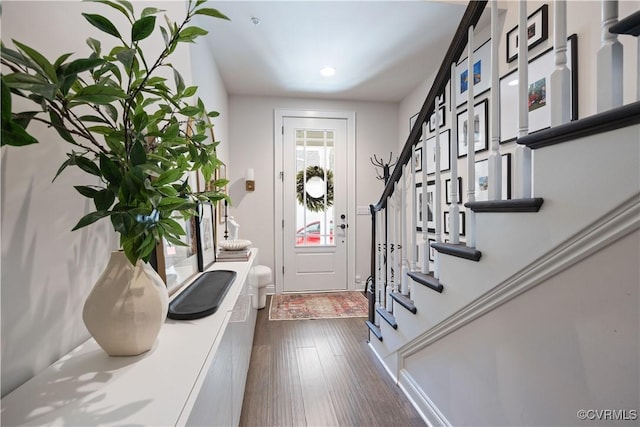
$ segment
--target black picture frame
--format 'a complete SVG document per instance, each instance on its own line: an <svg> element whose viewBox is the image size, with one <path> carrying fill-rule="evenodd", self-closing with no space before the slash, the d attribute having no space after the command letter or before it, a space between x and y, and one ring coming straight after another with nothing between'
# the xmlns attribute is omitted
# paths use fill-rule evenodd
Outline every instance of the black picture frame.
<svg viewBox="0 0 640 427"><path fill-rule="evenodd" d="M440 132L440 171L443 172L450 170L450 157L451 137L451 133L449 129L447 129ZM428 176L435 174L435 153L436 143L435 145L436 135L434 134L426 140L426 152L423 156L424 162Z"/></svg>
<svg viewBox="0 0 640 427"><path fill-rule="evenodd" d="M414 154L413 159L415 170L416 173L421 172L423 168L423 159L422 146L415 146L414 149Z"/></svg>
<svg viewBox="0 0 640 427"><path fill-rule="evenodd" d="M442 129L446 124L446 110L444 105L439 107L439 115L440 121L439 128ZM435 132L436 130L436 113L434 112L431 116L429 122L429 132Z"/></svg>
<svg viewBox="0 0 640 427"><path fill-rule="evenodd" d="M427 203L427 231L431 232L435 232L434 209L435 181L433 180L427 182L427 189L426 193L428 198ZM417 183L415 188L416 196L416 210L415 215L416 227L416 231L423 232L422 221L423 216L422 207L422 199L424 196L424 190L422 182Z"/></svg>
<svg viewBox="0 0 640 427"><path fill-rule="evenodd" d="M527 17L528 49L529 50L548 39L548 5L544 4L530 15ZM507 62L512 62L518 58L518 26L516 25L507 33L506 42L506 58Z"/></svg>
<svg viewBox="0 0 640 427"><path fill-rule="evenodd" d="M474 124L474 134L477 134L477 139L474 138L475 153L484 151L488 149L488 100L485 99L474 105L474 117L478 117ZM466 157L468 153L466 133L467 109L465 109L458 113L456 122L458 127L458 158Z"/></svg>
<svg viewBox="0 0 640 427"><path fill-rule="evenodd" d="M465 236L465 220L466 220L464 211L460 211L459 214L459 235L461 236ZM446 210L443 214L443 230L445 234L449 234L450 232L449 222L450 212Z"/></svg>
<svg viewBox="0 0 640 427"><path fill-rule="evenodd" d="M416 211L414 216L416 224L416 231L422 232L422 205L423 189L422 182L418 182L415 187L416 201Z"/></svg>
<svg viewBox="0 0 640 427"><path fill-rule="evenodd" d="M474 50L472 59L473 63L473 76L474 100L491 89L491 70L492 66L491 61L491 38ZM468 73L467 56L456 64L456 76L453 90L456 90L456 107L459 107L467 103L467 92L470 79Z"/></svg>
<svg viewBox="0 0 640 427"><path fill-rule="evenodd" d="M450 205L452 202L450 198L450 193L451 179L449 178L445 180L445 201L447 205ZM458 183L458 204L462 204L462 177L458 177L457 179Z"/></svg>
<svg viewBox="0 0 640 427"><path fill-rule="evenodd" d="M578 120L578 38L575 33L567 38L567 66L570 71L570 121ZM555 68L555 57L553 48L550 48L530 59L528 66L528 73L529 81L536 83L542 79L549 80ZM518 121L518 108L501 108L500 127L500 139L502 144L516 140L518 135L517 125ZM518 91L517 82L518 76L517 67L500 78L500 105L518 105ZM541 107L538 102L537 108L529 108L529 133L533 133L550 127L551 123L550 102Z"/></svg>
<svg viewBox="0 0 640 427"><path fill-rule="evenodd" d="M205 271L206 268L215 262L216 245L215 244L215 218L212 203L199 203L197 209L198 215L195 219L197 225L196 229L196 233L198 248L197 252L198 258L198 268L200 272Z"/></svg>

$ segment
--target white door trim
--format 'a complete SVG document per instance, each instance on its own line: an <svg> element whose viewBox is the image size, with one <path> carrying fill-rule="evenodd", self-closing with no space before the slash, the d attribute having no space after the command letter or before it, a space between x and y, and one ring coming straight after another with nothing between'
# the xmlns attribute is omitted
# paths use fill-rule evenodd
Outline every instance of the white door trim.
<svg viewBox="0 0 640 427"><path fill-rule="evenodd" d="M278 294L283 292L283 267L284 263L282 226L283 220L283 183L279 173L284 170L282 147L283 143L283 121L285 117L306 118L316 118L347 119L347 181L348 185L347 196L347 218L348 222L347 235L348 248L347 255L347 289L351 291L357 290L355 281L356 269L356 243L355 239L356 233L356 164L355 160L356 150L355 112L340 111L296 110L282 109L274 109L274 196L275 218L274 225L275 247L275 269L274 274L275 290Z"/></svg>

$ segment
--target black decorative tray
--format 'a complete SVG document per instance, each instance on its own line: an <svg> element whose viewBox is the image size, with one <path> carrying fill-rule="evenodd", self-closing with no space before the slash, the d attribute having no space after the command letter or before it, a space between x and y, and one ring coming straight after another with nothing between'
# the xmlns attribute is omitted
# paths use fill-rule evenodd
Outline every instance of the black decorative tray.
<svg viewBox="0 0 640 427"><path fill-rule="evenodd" d="M188 320L201 318L215 313L231 285L234 281L236 277L236 272L228 270L217 270L215 271L205 272L192 283L169 304L168 317L177 320Z"/></svg>

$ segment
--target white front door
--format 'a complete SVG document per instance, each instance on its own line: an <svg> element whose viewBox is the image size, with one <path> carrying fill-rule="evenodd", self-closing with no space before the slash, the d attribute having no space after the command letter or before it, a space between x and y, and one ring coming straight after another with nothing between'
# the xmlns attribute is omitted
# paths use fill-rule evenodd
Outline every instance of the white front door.
<svg viewBox="0 0 640 427"><path fill-rule="evenodd" d="M348 229L347 206L347 118L283 117L283 139L282 152L283 174L282 200L283 292L347 290Z"/></svg>

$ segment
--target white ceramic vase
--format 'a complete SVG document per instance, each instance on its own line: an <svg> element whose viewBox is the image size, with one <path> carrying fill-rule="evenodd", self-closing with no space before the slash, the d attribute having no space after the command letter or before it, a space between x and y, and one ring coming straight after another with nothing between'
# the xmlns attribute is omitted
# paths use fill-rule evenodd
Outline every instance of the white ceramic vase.
<svg viewBox="0 0 640 427"><path fill-rule="evenodd" d="M83 311L83 320L87 328L99 345L111 356L135 356L150 350L154 344L167 315L168 305L168 291L161 278L150 265L140 260L133 266L122 251L113 251L105 269L87 298Z"/></svg>

